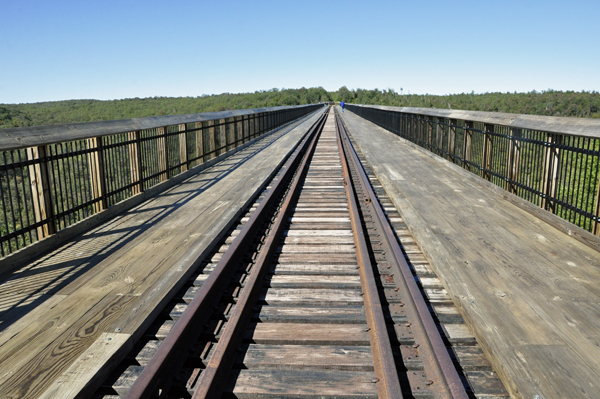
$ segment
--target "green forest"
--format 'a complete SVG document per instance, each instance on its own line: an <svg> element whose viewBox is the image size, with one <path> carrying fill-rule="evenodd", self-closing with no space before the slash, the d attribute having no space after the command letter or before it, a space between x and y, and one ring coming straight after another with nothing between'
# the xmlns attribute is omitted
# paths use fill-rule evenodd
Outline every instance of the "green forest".
<svg viewBox="0 0 600 399"><path fill-rule="evenodd" d="M336 91L328 92L324 88L276 89L236 94L227 93L194 97L167 97L137 98L105 101L97 100L73 100L20 104L0 104L0 128L4 128L119 119L154 116L209 112L226 110L303 104L343 100L349 103L472 110L479 111L502 112L555 116L600 118L600 93L596 92L557 91L551 90L540 92L516 93L467 93L447 95L411 94L398 93L393 90L365 89L350 90L345 86Z"/></svg>

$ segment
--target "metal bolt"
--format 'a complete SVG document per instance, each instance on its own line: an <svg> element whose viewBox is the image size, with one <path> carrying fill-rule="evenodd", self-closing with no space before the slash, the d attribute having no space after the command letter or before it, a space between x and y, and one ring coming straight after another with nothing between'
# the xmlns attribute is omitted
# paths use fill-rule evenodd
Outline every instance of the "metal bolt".
<svg viewBox="0 0 600 399"><path fill-rule="evenodd" d="M406 327L410 327L411 325L411 323L406 323L405 325Z"/></svg>
<svg viewBox="0 0 600 399"><path fill-rule="evenodd" d="M399 291L399 287L395 287L394 289L397 293Z"/></svg>
<svg viewBox="0 0 600 399"><path fill-rule="evenodd" d="M414 343L413 348L418 348L419 346L419 344L415 344Z"/></svg>
<svg viewBox="0 0 600 399"><path fill-rule="evenodd" d="M431 380L427 380L426 383L426 385L432 385L434 382Z"/></svg>
<svg viewBox="0 0 600 399"><path fill-rule="evenodd" d="M374 378L370 381L373 383L376 383L380 381L380 379L378 378Z"/></svg>
<svg viewBox="0 0 600 399"><path fill-rule="evenodd" d="M363 331L367 332L370 331L370 328L367 328Z"/></svg>
<svg viewBox="0 0 600 399"><path fill-rule="evenodd" d="M122 329L121 328L117 328L116 327L115 332L117 332L117 333L122 331Z"/></svg>

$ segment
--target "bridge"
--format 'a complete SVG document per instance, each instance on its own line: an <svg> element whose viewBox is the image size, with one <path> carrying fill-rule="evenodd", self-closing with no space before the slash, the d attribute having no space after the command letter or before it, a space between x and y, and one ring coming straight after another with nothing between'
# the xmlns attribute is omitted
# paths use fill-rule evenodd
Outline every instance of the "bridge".
<svg viewBox="0 0 600 399"><path fill-rule="evenodd" d="M2 130L0 137L0 398L236 397L241 398L289 397L593 398L599 397L600 361L600 120L465 111L348 104L343 112L339 105L308 105Z"/></svg>

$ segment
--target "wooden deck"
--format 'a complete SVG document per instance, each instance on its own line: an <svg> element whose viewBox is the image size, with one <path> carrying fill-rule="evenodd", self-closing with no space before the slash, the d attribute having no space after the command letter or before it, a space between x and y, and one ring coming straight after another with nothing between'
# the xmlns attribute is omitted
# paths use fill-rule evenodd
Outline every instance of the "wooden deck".
<svg viewBox="0 0 600 399"><path fill-rule="evenodd" d="M504 199L482 179L346 111L343 116L348 128L448 290L451 296L475 332L478 340L491 359L511 395L520 398L597 398L600 391L600 258L599 253L525 211L526 205L518 206Z"/></svg>
<svg viewBox="0 0 600 399"><path fill-rule="evenodd" d="M174 187L20 268L11 278L0 285L0 398L60 398L72 396L88 383L89 379L128 350L147 325L149 316L174 294L180 282L189 276L198 259L209 252L218 237L241 211L318 116L313 116L295 129L286 128L264 138Z"/></svg>

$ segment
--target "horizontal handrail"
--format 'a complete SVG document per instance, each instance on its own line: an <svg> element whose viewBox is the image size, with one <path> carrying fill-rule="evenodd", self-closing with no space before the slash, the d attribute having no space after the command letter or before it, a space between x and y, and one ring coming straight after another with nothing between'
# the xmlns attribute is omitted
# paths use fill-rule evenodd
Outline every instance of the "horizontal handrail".
<svg viewBox="0 0 600 399"><path fill-rule="evenodd" d="M188 170L220 156L270 131L320 108L323 103L299 106L279 107L109 121L7 129L0 130L0 258L53 234Z"/></svg>
<svg viewBox="0 0 600 399"><path fill-rule="evenodd" d="M513 128L536 130L565 135L577 136L595 138L600 138L600 119L567 117L559 117L493 112L473 111L445 109L410 107L397 107L372 105L346 104L356 107L365 107L387 111L424 115L434 117L441 117L450 119L465 120L476 122L501 125Z"/></svg>
<svg viewBox="0 0 600 399"><path fill-rule="evenodd" d="M360 116L448 160L514 194L600 237L600 119L590 119L525 115L471 111L347 104L346 108Z"/></svg>
<svg viewBox="0 0 600 399"><path fill-rule="evenodd" d="M312 107L314 105L300 105L298 106L285 106L224 111L218 112L135 118L118 120L75 123L41 126L0 129L0 151L30 147L103 136L132 131L150 129L166 126L236 117L296 108Z"/></svg>

